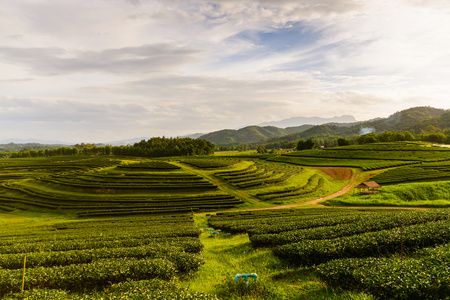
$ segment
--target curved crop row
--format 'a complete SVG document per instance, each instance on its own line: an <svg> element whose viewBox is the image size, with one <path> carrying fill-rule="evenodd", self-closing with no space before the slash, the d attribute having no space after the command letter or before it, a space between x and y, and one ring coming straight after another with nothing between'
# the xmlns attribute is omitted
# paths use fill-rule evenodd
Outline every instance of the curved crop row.
<svg viewBox="0 0 450 300"><path fill-rule="evenodd" d="M367 233L346 237L324 240L303 240L302 242L284 245L274 248L274 254L280 258L296 265L303 265L307 266L319 264L335 259L354 257L365 257L385 255L396 253L400 253L402 247L401 242L401 238L403 241L403 247L404 251L411 252L424 247L433 246L450 242L449 220L442 221L432 222L404 227L403 234L403 238L400 228Z"/></svg>
<svg viewBox="0 0 450 300"><path fill-rule="evenodd" d="M173 263L176 270L183 273L187 273L196 272L203 264L203 259L192 253L186 253L183 248L177 247L177 245L167 245L152 244L148 245L133 247L109 248L63 251L39 252L31 252L26 255L26 264L27 268L58 266L70 265L71 264L90 263L100 259L115 258L131 258L140 259L144 258L148 259L163 258ZM0 269L19 269L23 268L23 264L24 254L16 254L0 255Z"/></svg>
<svg viewBox="0 0 450 300"><path fill-rule="evenodd" d="M87 264L76 264L58 267L40 267L27 269L27 280L25 285L25 289L30 289L36 287L45 287L55 289L67 289L73 291L82 291L86 289L94 289L130 279L139 280L143 279L158 278L168 280L174 277L175 269L172 263L163 259L145 259L120 258L116 259L108 259L95 261ZM22 270L0 270L0 295L20 290L22 279Z"/></svg>
<svg viewBox="0 0 450 300"><path fill-rule="evenodd" d="M358 220L350 223L343 223L333 226L320 227L283 232L275 234L267 234L251 235L250 240L253 247L271 247L300 242L304 240L323 240L371 232L423 223L434 221L450 219L450 213L445 211L433 211L428 213L418 212L406 212L383 214L378 214L366 215Z"/></svg>
<svg viewBox="0 0 450 300"><path fill-rule="evenodd" d="M447 299L450 292L450 248L448 243L447 245L435 248L425 249L426 255L414 255L414 257L403 260L384 258L351 258L335 260L319 265L316 270L320 278L330 286L348 289L359 290L363 290L372 294L381 299Z"/></svg>

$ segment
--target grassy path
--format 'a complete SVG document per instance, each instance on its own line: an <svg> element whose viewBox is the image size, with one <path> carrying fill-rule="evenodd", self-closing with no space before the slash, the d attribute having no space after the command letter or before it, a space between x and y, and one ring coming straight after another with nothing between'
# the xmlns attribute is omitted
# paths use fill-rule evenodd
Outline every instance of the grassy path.
<svg viewBox="0 0 450 300"><path fill-rule="evenodd" d="M219 179L211 174L211 171L202 170L192 167L188 165L177 162L172 162L172 164L179 166L188 171L198 175L206 179L216 185L217 185L220 190L246 202L252 207L270 207L270 203L265 203L254 197L244 191L237 188Z"/></svg>

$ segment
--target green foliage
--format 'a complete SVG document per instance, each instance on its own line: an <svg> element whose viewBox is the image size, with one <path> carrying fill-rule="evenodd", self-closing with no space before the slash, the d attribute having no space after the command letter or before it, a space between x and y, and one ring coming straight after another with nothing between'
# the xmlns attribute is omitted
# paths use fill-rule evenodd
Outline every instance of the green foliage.
<svg viewBox="0 0 450 300"><path fill-rule="evenodd" d="M450 161L444 161L442 162L423 163L419 165L406 166L388 170L374 177L373 180L381 184L389 184L409 182L418 181L437 181L446 180L450 179Z"/></svg>
<svg viewBox="0 0 450 300"><path fill-rule="evenodd" d="M281 246L274 249L274 253L282 259L296 265L304 265L308 266L323 263L329 260L350 257L366 257L387 255L400 252L401 248L401 231L399 227L394 229L363 233L357 235L326 240L305 240L299 243L294 243ZM404 227L403 240L403 246L405 251L410 253L422 247L432 246L447 243L450 239L450 232L446 229L450 225L450 221L445 220L443 221L432 222Z"/></svg>
<svg viewBox="0 0 450 300"><path fill-rule="evenodd" d="M43 287L57 289L66 289L76 291L82 291L85 289L93 289L129 279L139 280L151 278L159 278L164 280L168 280L173 278L175 270L172 263L163 259L142 259L138 260L133 258L116 258L108 259L98 260L88 264L75 264L59 267L39 267L28 269L27 274L26 288L35 287ZM22 279L22 270L0 270L0 294L3 295L9 292L19 291Z"/></svg>
<svg viewBox="0 0 450 300"><path fill-rule="evenodd" d="M395 185L384 185L380 192L378 193L367 195L349 194L336 198L327 200L324 204L328 205L373 206L412 207L427 207L431 208L436 207L450 207L449 195L450 181L431 181L429 182L423 182L403 183Z"/></svg>
<svg viewBox="0 0 450 300"><path fill-rule="evenodd" d="M116 155L126 155L150 157L179 156L206 155L210 155L214 153L215 146L211 143L203 139L181 138L174 138L157 137L146 140L148 141L143 140L139 143L135 143L132 147L114 147L112 152Z"/></svg>
<svg viewBox="0 0 450 300"><path fill-rule="evenodd" d="M365 171L372 170L394 167L417 163L413 161L390 160L386 160L376 159L372 160L366 159L337 158L316 157L312 157L305 153L307 155L303 156L303 152L296 152L290 155L286 154L279 157L271 157L267 159L269 161L291 163L292 164L307 166L340 167L359 168Z"/></svg>
<svg viewBox="0 0 450 300"><path fill-rule="evenodd" d="M180 161L182 162L201 169L217 169L229 167L234 165L238 163L240 161L239 160L227 158L194 158L190 159L184 159Z"/></svg>
<svg viewBox="0 0 450 300"><path fill-rule="evenodd" d="M250 234L250 241L254 247L275 247L275 246L301 242L305 240L322 240L359 234L389 229L401 226L405 226L441 220L449 217L443 214L433 212L429 213L417 212L390 212L385 214L377 213L373 214L358 215L351 221L339 218L340 222L336 225L306 228L295 230L284 231L280 233L274 233ZM314 225L311 221L309 225ZM249 231L251 233L256 231Z"/></svg>
<svg viewBox="0 0 450 300"><path fill-rule="evenodd" d="M247 126L249 127L242 128L238 130L233 130L227 129L214 132L203 135L201 138L211 142L217 145L224 144L252 143L256 143L269 138L282 136L287 134L288 131L285 129L279 128L272 126L267 126L263 127L257 126ZM301 128L298 129L300 132Z"/></svg>
<svg viewBox="0 0 450 300"><path fill-rule="evenodd" d="M369 292L380 299L447 299L449 292L449 247L450 237L448 230L450 214L448 210L387 212L382 210L366 212L348 210L345 216L339 209L309 209L307 210L292 210L228 213L210 217L210 224L229 232L247 232L254 246L275 246L281 242L287 245L273 248L274 254L294 265L317 266L312 268L332 288ZM401 249L403 249L405 260L399 260ZM422 248L435 245L435 248Z"/></svg>
<svg viewBox="0 0 450 300"><path fill-rule="evenodd" d="M304 140L300 140L297 142L297 146L296 149L300 151L300 150L304 150L311 149L313 148L315 144L313 140L310 138L311 139Z"/></svg>
<svg viewBox="0 0 450 300"><path fill-rule="evenodd" d="M285 294L285 292L282 288L270 283L259 281L254 282L251 278L247 287L244 280L240 280L237 282L231 279L230 279L216 286L218 296L223 299L265 299L269 300L276 299L288 299Z"/></svg>
<svg viewBox="0 0 450 300"><path fill-rule="evenodd" d="M387 142L383 143L378 143L362 145L354 145L332 148L306 150L283 154L280 156L267 158L270 161L277 161L309 166L348 167L355 167L364 170L371 170L415 164L422 162L439 162L450 159L450 150L446 148L434 147L428 146L422 143L410 143L404 142L398 143Z"/></svg>
<svg viewBox="0 0 450 300"><path fill-rule="evenodd" d="M76 222L60 223L56 225L21 228L3 230L0 234L0 276L0 295L19 291L21 286L23 261L25 253L27 257L25 289L44 288L67 290L84 293L109 287L112 283L157 278L165 281L173 279L177 275L186 276L197 272L203 264L203 260L197 255L203 247L199 239L200 231L193 227L192 217L184 215L167 215L163 217L146 217L80 221ZM44 290L26 292L31 297L48 294L63 297L64 293L55 293ZM188 300L192 295L183 289L175 288L174 290L186 295ZM129 287L134 286L144 288L147 284L129 283ZM170 286L161 282L159 289Z"/></svg>
<svg viewBox="0 0 450 300"><path fill-rule="evenodd" d="M334 260L317 266L317 272L321 279L331 286L340 288L364 290L373 294L382 299L447 299L450 292L450 251L449 244L441 247L429 249L425 251L421 251L422 255L418 255L414 258L408 258L404 260L384 258L369 258L361 259L353 258Z"/></svg>
<svg viewBox="0 0 450 300"><path fill-rule="evenodd" d="M350 140L346 138L341 138L343 137L339 138L338 137L337 144L339 146L347 146L352 144Z"/></svg>

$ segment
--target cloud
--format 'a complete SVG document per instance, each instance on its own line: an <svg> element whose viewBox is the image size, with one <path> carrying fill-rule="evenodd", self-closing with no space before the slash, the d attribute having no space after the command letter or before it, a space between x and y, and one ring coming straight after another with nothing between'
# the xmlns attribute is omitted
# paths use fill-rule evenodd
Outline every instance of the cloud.
<svg viewBox="0 0 450 300"><path fill-rule="evenodd" d="M61 122L66 123L88 122L96 124L103 124L120 122L124 121L129 122L140 116L144 116L147 110L143 107L137 104L131 103L119 105L120 104L108 104L96 103L65 99L67 100L59 100L37 99L9 97L2 97L0 100L0 119L4 122L9 121L30 123L29 124L42 122L55 123Z"/></svg>
<svg viewBox="0 0 450 300"><path fill-rule="evenodd" d="M115 49L106 49L98 52L90 51L82 51L70 52L60 48L26 48L0 47L0 56L9 62L21 65L31 69L35 73L47 75L57 75L75 73L87 73L96 72L117 74L121 75L141 73L149 73L166 71L186 63L194 61L194 55L200 51L192 47L184 47L173 44L154 44L152 45L144 45L136 47L130 47Z"/></svg>
<svg viewBox="0 0 450 300"><path fill-rule="evenodd" d="M4 135L19 127L18 136L58 135L61 140L69 133L81 141L87 136L92 140L104 140L108 135L113 140L133 136L172 135L215 130L298 116L332 116L349 113L361 120L395 112L413 105L448 106L450 58L450 5L448 1L414 0L372 1L354 0L147 0L43 1L16 0L3 5L0 17L0 63L2 71L0 82L0 120Z"/></svg>
<svg viewBox="0 0 450 300"><path fill-rule="evenodd" d="M309 74L285 73L287 74L269 74L274 76L257 76L253 78L237 79L229 79L221 77L191 76L161 76L111 85L86 87L78 90L92 97L100 96L105 97L129 97L138 101L148 109L150 113L161 119L161 124L166 124L165 119L173 118L178 121L167 124L168 128L175 129L177 123L200 130L202 126L210 130L222 127L233 128L243 124L256 124L264 121L280 119L296 116L333 116L337 114L348 114L350 110L364 116L371 114L374 110L378 111L387 104L393 104L392 98L380 96L369 92L357 92L346 88L345 83L341 83L340 89L332 88L328 91L320 88L327 84Z"/></svg>
<svg viewBox="0 0 450 300"><path fill-rule="evenodd" d="M11 78L9 79L0 79L0 83L3 82L9 83L20 82L32 81L34 79L32 78Z"/></svg>

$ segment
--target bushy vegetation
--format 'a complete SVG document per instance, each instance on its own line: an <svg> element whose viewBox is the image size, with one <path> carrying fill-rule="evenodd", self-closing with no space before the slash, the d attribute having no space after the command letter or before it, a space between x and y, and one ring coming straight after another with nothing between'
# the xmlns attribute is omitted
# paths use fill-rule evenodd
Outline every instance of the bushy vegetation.
<svg viewBox="0 0 450 300"><path fill-rule="evenodd" d="M449 192L450 186L450 181L437 181L404 183L395 185L383 185L379 193L369 194L358 194L352 193L339 197L327 200L324 204L333 206L337 205L356 206L385 206L400 207L404 206L413 207L430 207L428 208L446 207L450 207L450 196Z"/></svg>
<svg viewBox="0 0 450 300"><path fill-rule="evenodd" d="M338 209L308 209L306 210L287 210L221 214L211 217L210 224L232 233L247 232L254 247L271 247L275 255L294 266L312 266L319 276L332 287L341 289L362 290L382 299L446 299L448 295L448 254L450 210L446 210L408 212L404 211L395 212L389 211L355 211L343 217Z"/></svg>
<svg viewBox="0 0 450 300"><path fill-rule="evenodd" d="M450 292L450 259L449 255L450 251L450 243L439 247L422 249L406 259L395 258L351 258L335 260L317 266L317 272L320 278L329 284L330 286L348 289L364 290L382 299L447 299Z"/></svg>
<svg viewBox="0 0 450 300"><path fill-rule="evenodd" d="M181 156L204 155L210 155L214 153L215 145L203 139L181 138L174 138L156 137L148 140L147 141L143 140L141 142L137 143L130 147L127 146L113 147L112 152L116 155L138 156L147 157Z"/></svg>
<svg viewBox="0 0 450 300"><path fill-rule="evenodd" d="M180 156L209 155L214 154L215 145L203 139L154 137L146 141L144 140L131 146L112 146L108 145L102 146L98 146L94 144L88 144L76 145L72 147L61 147L49 149L50 148L36 150L26 148L18 152L4 153L0 157L20 158L35 157L44 157L70 155L112 155L110 154L125 156L154 157Z"/></svg>
<svg viewBox="0 0 450 300"><path fill-rule="evenodd" d="M74 292L84 292L107 288L112 284L132 280L147 280L153 278L164 280L170 280L177 276L183 276L195 273L204 262L199 255L202 248L199 238L200 232L195 227L191 216L178 216L146 217L64 223L53 226L5 230L1 231L0 262L0 294L3 295L21 290L23 262L26 254L26 274L25 289L43 288L58 289Z"/></svg>

